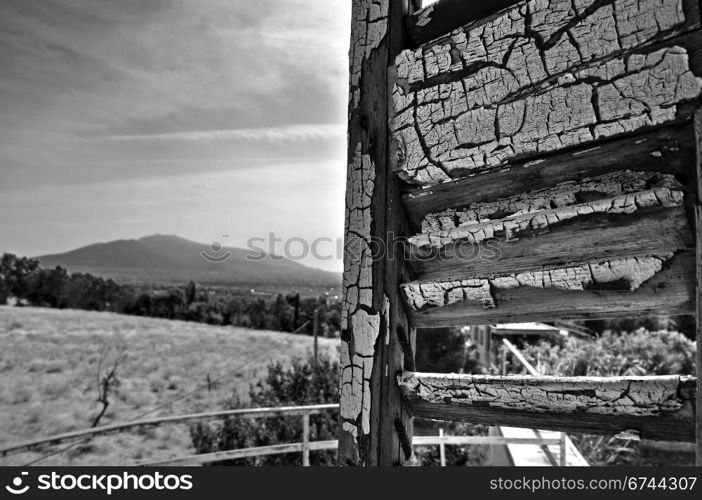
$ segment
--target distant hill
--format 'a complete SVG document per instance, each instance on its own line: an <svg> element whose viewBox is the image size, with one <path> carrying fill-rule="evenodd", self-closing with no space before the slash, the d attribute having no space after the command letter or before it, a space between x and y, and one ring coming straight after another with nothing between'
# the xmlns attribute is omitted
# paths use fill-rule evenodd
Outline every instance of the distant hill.
<svg viewBox="0 0 702 500"><path fill-rule="evenodd" d="M120 240L86 246L66 253L36 257L43 267L63 266L72 272L86 272L123 281L142 283L180 283L191 280L201 283L229 285L250 285L254 284L269 285L305 285L339 287L341 280L341 275L313 268L279 257L266 256L265 260L250 260L251 252L243 249L225 247L218 252L213 252L208 245L195 242L173 235L154 235L134 240ZM230 254L223 262L209 262L200 254L204 251L215 258Z"/></svg>

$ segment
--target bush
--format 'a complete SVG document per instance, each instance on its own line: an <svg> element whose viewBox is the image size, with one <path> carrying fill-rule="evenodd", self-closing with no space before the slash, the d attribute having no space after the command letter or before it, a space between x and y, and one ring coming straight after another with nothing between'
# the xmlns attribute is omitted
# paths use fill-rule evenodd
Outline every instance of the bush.
<svg viewBox="0 0 702 500"><path fill-rule="evenodd" d="M306 361L296 360L288 367L279 362L269 365L264 379L250 386L249 392L250 404L245 404L236 393L227 404L228 409L255 407L301 406L319 404L334 404L339 402L339 364L324 354L316 365L311 358ZM205 453L302 441L302 425L300 416L247 419L238 417L226 419L221 425L211 426L200 423L191 425L190 430L192 441L197 453ZM310 417L310 441L332 440L337 439L337 412L330 411ZM301 453L267 456L221 462L220 465L237 465L280 466L301 464ZM319 466L336 464L336 451L311 452L310 463Z"/></svg>
<svg viewBox="0 0 702 500"><path fill-rule="evenodd" d="M695 344L683 335L677 332L666 331L650 332L642 328L632 333L615 334L607 331L600 337L594 340L585 340L570 338L562 345L555 345L545 339L536 345L525 345L523 354L543 375L580 376L629 376L652 375L693 375L695 371Z"/></svg>

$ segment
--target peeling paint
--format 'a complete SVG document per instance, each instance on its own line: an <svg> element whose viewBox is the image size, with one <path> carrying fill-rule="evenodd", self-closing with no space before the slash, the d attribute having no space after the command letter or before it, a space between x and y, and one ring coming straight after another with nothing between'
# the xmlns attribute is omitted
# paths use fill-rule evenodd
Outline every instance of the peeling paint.
<svg viewBox="0 0 702 500"><path fill-rule="evenodd" d="M699 97L702 82L691 73L687 51L677 46L663 48L650 53L619 54L656 40L686 22L681 0L585 0L574 3L570 0L529 0L482 24L454 31L451 35L423 48L403 52L396 60L399 79L393 90L394 117L392 127L399 149L398 174L410 183L430 185L497 166L518 155L548 152L670 121L675 118L679 103Z"/></svg>
<svg viewBox="0 0 702 500"><path fill-rule="evenodd" d="M350 92L351 108L357 108L360 97L358 89L360 81L363 62L370 56L373 50L377 49L387 34L387 20L389 5L389 0L357 0L353 1L351 40L349 55L350 63Z"/></svg>
<svg viewBox="0 0 702 500"><path fill-rule="evenodd" d="M438 404L479 405L497 409L520 410L539 413L583 414L641 416L657 416L681 411L686 403L677 392L680 386L691 381L691 377L670 376L650 377L569 377L494 376L445 374L405 373L397 377L402 393Z"/></svg>
<svg viewBox="0 0 702 500"><path fill-rule="evenodd" d="M471 302L481 305L485 309L497 308L494 294L494 290L505 290L523 287L561 290L568 291L582 291L592 287L615 284L624 290L634 291L662 270L663 264L674 255L670 254L662 257L644 257L619 259L585 265L554 269L533 271L501 275L492 277L440 282L415 282L403 284L401 288L407 304L415 311L420 311L447 306L461 302Z"/></svg>
<svg viewBox="0 0 702 500"><path fill-rule="evenodd" d="M632 214L644 209L681 206L684 198L682 187L672 175L653 172L633 172L625 171L575 182L562 183L557 186L524 193L490 202L473 203L462 209L450 209L427 215L422 224L422 233L409 238L409 243L418 248L441 248L455 242L479 243L484 240L501 236L507 240L518 238L520 233L527 231L544 233L553 225L578 217L597 213L608 214Z"/></svg>
<svg viewBox="0 0 702 500"><path fill-rule="evenodd" d="M349 149L351 153L347 173L345 225L345 251L343 280L342 335L340 350L341 380L340 410L343 430L358 440L370 432L371 393L370 384L376 343L380 334L381 314L374 310L373 281L373 262L371 249L372 205L375 189L376 167L359 138L350 136ZM349 108L350 116L360 105L360 88L363 64L381 44L387 35L389 0L354 0L352 14L352 35L350 53L350 97Z"/></svg>

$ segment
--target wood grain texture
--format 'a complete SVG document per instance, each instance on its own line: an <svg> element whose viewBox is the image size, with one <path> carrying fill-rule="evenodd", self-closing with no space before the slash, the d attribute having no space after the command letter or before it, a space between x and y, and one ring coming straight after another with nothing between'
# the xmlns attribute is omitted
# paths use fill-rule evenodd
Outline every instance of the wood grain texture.
<svg viewBox="0 0 702 500"><path fill-rule="evenodd" d="M505 165L500 168L427 188L409 190L402 198L415 233L421 229L423 221L428 215L450 209L458 210L473 204L493 201L527 192L554 187L558 185L629 169L639 172L657 172L674 174L680 183L685 186L693 183L689 167L694 157L694 134L690 123L611 140L592 146L576 148L541 157L537 160L511 163Z"/></svg>
<svg viewBox="0 0 702 500"><path fill-rule="evenodd" d="M398 323L408 327L396 280L400 279L397 266L402 265L384 256L374 256L376 247L388 239L388 232L407 229L402 219L399 188L388 167L388 93L387 66L402 47L405 2L401 0L354 0L352 4L352 19L350 65L349 119L344 271L340 356L340 407L339 460L340 465L366 466L402 464L406 459L396 429L398 419L405 434L411 436L411 420L403 404L394 380L387 375L402 370L402 351L393 329Z"/></svg>
<svg viewBox="0 0 702 500"><path fill-rule="evenodd" d="M630 215L592 214L551 225L541 231L526 230L509 239L502 235L482 242L478 245L470 243L454 243L437 250L431 249L426 253L415 250L409 251L409 265L416 280L421 282L476 278L519 271L529 271L559 267L608 259L634 257L641 255L661 255L694 248L695 240L686 207L652 210Z"/></svg>
<svg viewBox="0 0 702 500"><path fill-rule="evenodd" d="M655 275L641 284L636 290L587 288L580 290L566 290L554 287L522 286L509 288L493 287L482 291L482 296L489 291L491 302L487 304L474 300L458 300L450 305L411 312L411 321L416 328L436 328L440 327L514 322L543 321L570 319L600 319L644 315L672 315L691 314L695 311L696 279L696 266L695 251L685 250L671 257ZM445 284L447 291L455 288L450 281Z"/></svg>
<svg viewBox="0 0 702 500"><path fill-rule="evenodd" d="M497 166L514 159L583 144L676 120L686 114L686 104L698 97L701 86L693 70L693 51L680 36L658 46L659 41L688 31L699 24L696 2L685 4L680 0L622 0L583 2L575 12L569 0L523 2L495 18L451 34L449 38L415 51L405 51L397 60L398 79L393 94L395 113L392 126L399 153L395 167L400 177L414 184L431 185Z"/></svg>
<svg viewBox="0 0 702 500"><path fill-rule="evenodd" d="M432 419L535 428L551 430L600 434L636 433L642 438L681 441L694 441L695 431L694 413L696 382L694 377L669 376L665 377L581 377L483 376L413 373L398 375L398 383L415 416Z"/></svg>
<svg viewBox="0 0 702 500"><path fill-rule="evenodd" d="M673 253L660 256L649 256L612 259L549 269L528 270L516 270L511 273L450 281L416 282L403 284L402 289L407 303L414 311L419 312L445 307L463 302L470 302L480 304L486 309L496 309L495 293L522 288L561 291L565 293L595 290L622 291L634 292L659 273L673 256Z"/></svg>
<svg viewBox="0 0 702 500"><path fill-rule="evenodd" d="M422 221L422 233L410 240L414 245L440 248L448 242L466 238L476 242L498 232L510 233L527 229L537 231L554 223L595 213L618 214L632 214L651 208L681 206L684 196L683 187L672 174L625 170L602 176L587 177L575 182L568 182L490 201L477 202L458 209L453 208L429 214Z"/></svg>
<svg viewBox="0 0 702 500"><path fill-rule="evenodd" d="M694 208L696 240L696 295L695 300L696 336L696 372L699 380L702 375L702 350L700 346L702 337L702 109L698 109L694 119L696 152L694 161L697 193ZM702 466L702 392L698 386L697 391L696 450L696 466Z"/></svg>

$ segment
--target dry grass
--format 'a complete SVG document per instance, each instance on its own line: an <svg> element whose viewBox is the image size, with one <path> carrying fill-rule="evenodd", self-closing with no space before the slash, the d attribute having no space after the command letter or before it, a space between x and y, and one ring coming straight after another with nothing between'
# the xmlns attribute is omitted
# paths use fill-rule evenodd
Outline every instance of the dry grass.
<svg viewBox="0 0 702 500"><path fill-rule="evenodd" d="M129 421L159 405L171 401L206 383L208 374L214 379L233 370L237 371L210 390L204 389L149 416L159 416L221 409L223 401L236 390L243 394L252 380L273 360L286 360L307 355L312 349L311 337L227 327L215 327L199 324L111 314L31 308L12 308L1 306L0 311L0 434L0 444L7 444L88 427L98 411L96 379L98 364L102 359L103 366L124 355L126 360L117 368L121 383L111 398L111 404L100 425ZM86 445L40 462L46 465L124 465L190 453L190 442L186 426L180 425L99 438ZM0 459L0 465L20 465L40 456L38 452ZM320 339L320 351L336 356L336 340Z"/></svg>

